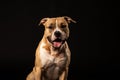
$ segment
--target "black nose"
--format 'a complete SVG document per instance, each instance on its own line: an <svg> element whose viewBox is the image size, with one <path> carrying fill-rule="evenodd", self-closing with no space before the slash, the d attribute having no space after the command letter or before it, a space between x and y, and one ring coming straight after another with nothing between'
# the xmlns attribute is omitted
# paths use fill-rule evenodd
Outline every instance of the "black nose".
<svg viewBox="0 0 120 80"><path fill-rule="evenodd" d="M60 37L61 35L60 31L55 31L54 34L56 37Z"/></svg>

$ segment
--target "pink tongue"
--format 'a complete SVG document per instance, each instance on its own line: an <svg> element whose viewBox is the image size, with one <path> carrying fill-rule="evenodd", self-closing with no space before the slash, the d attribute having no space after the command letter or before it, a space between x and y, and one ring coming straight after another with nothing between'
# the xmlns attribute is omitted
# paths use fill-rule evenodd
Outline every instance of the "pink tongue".
<svg viewBox="0 0 120 80"><path fill-rule="evenodd" d="M63 42L53 42L53 46L56 47L60 47L62 43Z"/></svg>

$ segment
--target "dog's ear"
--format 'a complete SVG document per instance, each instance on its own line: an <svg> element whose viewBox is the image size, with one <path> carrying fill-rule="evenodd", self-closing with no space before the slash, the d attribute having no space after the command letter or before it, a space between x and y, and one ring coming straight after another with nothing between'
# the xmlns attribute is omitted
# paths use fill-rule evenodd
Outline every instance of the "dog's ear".
<svg viewBox="0 0 120 80"><path fill-rule="evenodd" d="M71 22L76 23L76 21L67 16L63 16L65 20L69 23Z"/></svg>
<svg viewBox="0 0 120 80"><path fill-rule="evenodd" d="M48 19L49 18L43 18L39 23L38 25L40 26L42 23L44 26L45 23Z"/></svg>

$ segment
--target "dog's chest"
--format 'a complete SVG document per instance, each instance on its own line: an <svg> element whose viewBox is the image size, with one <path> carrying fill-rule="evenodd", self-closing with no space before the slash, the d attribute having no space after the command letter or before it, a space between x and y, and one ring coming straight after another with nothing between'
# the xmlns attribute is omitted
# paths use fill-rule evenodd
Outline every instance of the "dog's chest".
<svg viewBox="0 0 120 80"><path fill-rule="evenodd" d="M62 53L59 53L59 56L55 57L57 56L51 56L49 52L43 48L41 48L40 51L40 57L43 71L45 77L51 79L52 80L53 78L53 80L58 78L58 75L59 77L61 73L64 69L66 64L67 59L66 61L67 57Z"/></svg>

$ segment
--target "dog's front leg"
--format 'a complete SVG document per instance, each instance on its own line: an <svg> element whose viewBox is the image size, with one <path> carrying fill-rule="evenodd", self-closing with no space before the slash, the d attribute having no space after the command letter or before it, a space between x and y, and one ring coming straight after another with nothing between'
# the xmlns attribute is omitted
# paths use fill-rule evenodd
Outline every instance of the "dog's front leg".
<svg viewBox="0 0 120 80"><path fill-rule="evenodd" d="M35 74L34 72L35 78L35 80L41 80L41 68L37 67L35 67L34 70Z"/></svg>
<svg viewBox="0 0 120 80"><path fill-rule="evenodd" d="M68 67L67 67L60 77L59 80L67 80L68 72Z"/></svg>

